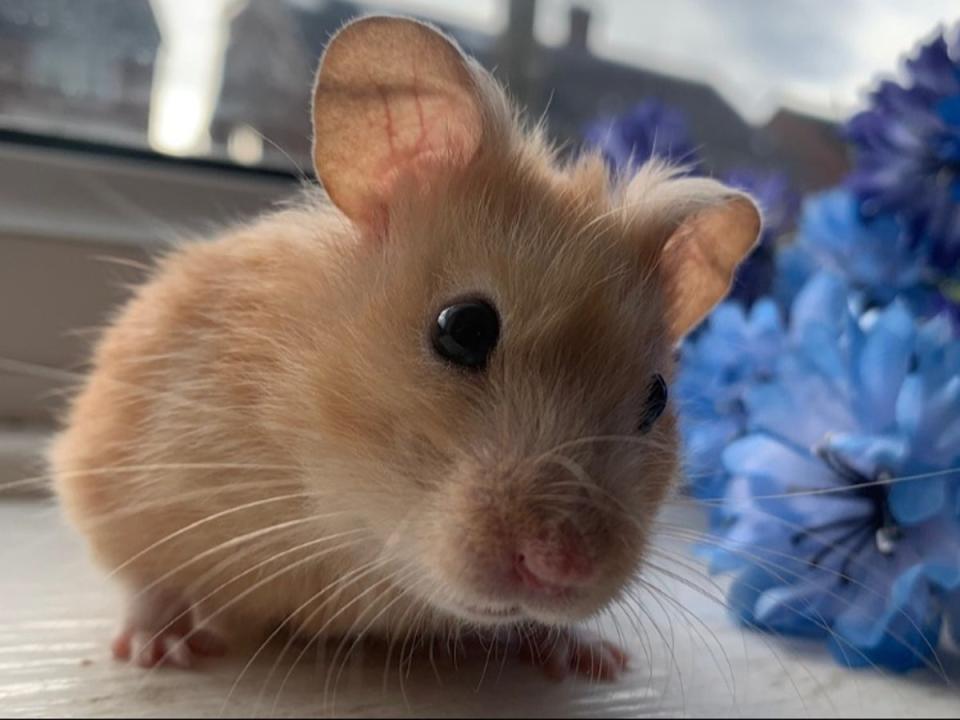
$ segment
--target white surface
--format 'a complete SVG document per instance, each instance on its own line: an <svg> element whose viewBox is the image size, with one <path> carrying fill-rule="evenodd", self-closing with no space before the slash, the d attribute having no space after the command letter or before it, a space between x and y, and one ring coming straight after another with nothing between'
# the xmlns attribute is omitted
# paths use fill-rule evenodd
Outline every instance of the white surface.
<svg viewBox="0 0 960 720"><path fill-rule="evenodd" d="M395 657L384 689L384 656L374 649L346 668L334 693L323 693L328 669L312 651L294 667L289 653L269 677L280 648L271 649L237 680L250 652L211 662L194 671L141 671L112 662L107 648L115 622L116 595L101 575L87 565L79 540L61 525L56 508L48 501L0 500L0 716L174 717L179 716L357 716L673 716L960 717L960 693L932 673L916 673L904 679L839 668L816 647L800 648L734 627L718 603L685 585L694 582L715 598L720 592L707 578L676 566L687 580L671 583L653 573L648 577L675 600L646 598L649 615L638 633L625 614L615 620L633 654L632 670L615 684L595 685L585 681L551 684L532 669L499 659L491 661L484 676L482 662L434 670L425 656L414 661L401 691ZM960 665L954 662L947 671L960 684ZM281 680L293 666L288 683L278 695ZM683 548L661 546L670 553L684 553ZM618 636L611 620L610 638Z"/></svg>

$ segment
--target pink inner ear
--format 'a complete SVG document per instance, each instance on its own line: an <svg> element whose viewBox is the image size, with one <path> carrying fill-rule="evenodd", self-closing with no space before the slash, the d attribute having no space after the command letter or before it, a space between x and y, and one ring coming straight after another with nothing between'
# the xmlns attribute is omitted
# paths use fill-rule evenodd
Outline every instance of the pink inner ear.
<svg viewBox="0 0 960 720"><path fill-rule="evenodd" d="M370 18L347 25L330 43L322 61L314 93L314 162L317 173L334 203L349 217L365 226L380 225L401 178L410 177L413 182L429 181L430 168L445 165L461 166L468 162L481 142L482 122L481 100L473 72L457 48L437 32L415 21L392 18Z"/></svg>
<svg viewBox="0 0 960 720"><path fill-rule="evenodd" d="M432 91L418 85L415 81L411 88L393 89L377 86L380 99L381 124L378 129L381 134L379 141L373 138L373 143L380 146L381 154L372 167L380 208L384 206L392 195L396 183L401 176L418 172L435 163L451 166L461 166L467 162L477 144L479 133L474 112L459 107L447 93Z"/></svg>

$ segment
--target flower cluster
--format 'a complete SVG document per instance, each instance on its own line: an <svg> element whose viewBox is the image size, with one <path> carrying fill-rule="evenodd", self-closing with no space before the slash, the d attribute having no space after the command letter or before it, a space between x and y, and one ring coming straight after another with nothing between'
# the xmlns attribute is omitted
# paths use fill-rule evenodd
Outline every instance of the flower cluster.
<svg viewBox="0 0 960 720"><path fill-rule="evenodd" d="M743 399L749 388L772 378L778 357L785 347L786 337L778 307L772 300L763 297L748 311L738 302L728 301L717 307L700 333L682 346L680 368L675 385L676 403L680 410L680 425L685 447L685 472L692 494L702 499L713 500L723 497L727 476L721 461L724 448L746 431L748 412Z"/></svg>
<svg viewBox="0 0 960 720"><path fill-rule="evenodd" d="M819 272L801 290L792 308L788 342L776 360L775 380L753 384L743 393L747 431L722 450L722 464L729 477L724 496L722 533L708 552L714 570L738 570L729 599L742 622L777 633L826 638L838 659L849 665L878 665L900 671L932 662L946 617L960 622L960 473L954 472L960 462L960 343L943 317L921 322L899 301L867 315L854 313L847 286L835 277Z"/></svg>
<svg viewBox="0 0 960 720"><path fill-rule="evenodd" d="M960 29L959 25L940 34L906 62L907 83L901 84L890 80L882 81L872 93L870 107L852 118L846 127L856 155L856 167L849 181L865 217L888 214L901 221L927 272L934 278L960 273Z"/></svg>
<svg viewBox="0 0 960 720"><path fill-rule="evenodd" d="M714 571L735 572L728 600L740 621L758 630L825 639L840 662L902 670L933 664L946 632L960 642L960 26L941 33L906 62L905 82L883 81L871 95L868 107L845 126L855 166L842 185L799 200L784 176L740 169L722 178L754 195L765 214L765 235L740 270L730 296L682 345L675 394L684 442L689 493L711 506L711 532L701 547ZM645 109L594 126L591 137L615 170L627 171L656 154L671 160L688 159L694 146L676 112L648 103ZM705 172L699 161L688 166L691 172ZM672 138L662 146L654 137Z"/></svg>

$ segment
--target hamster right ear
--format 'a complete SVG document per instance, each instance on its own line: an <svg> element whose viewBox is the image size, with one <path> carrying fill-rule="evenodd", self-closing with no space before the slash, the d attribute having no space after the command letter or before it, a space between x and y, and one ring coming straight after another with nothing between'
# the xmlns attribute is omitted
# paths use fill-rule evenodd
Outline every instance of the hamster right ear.
<svg viewBox="0 0 960 720"><path fill-rule="evenodd" d="M360 19L345 26L331 39L320 62L313 95L313 161L316 172L332 201L353 221L366 228L381 226L386 220L388 204L398 178L408 172L418 172L439 165L465 166L478 150L483 130L483 112L476 78L467 58L445 35L422 23L404 18L374 16Z"/></svg>
<svg viewBox="0 0 960 720"><path fill-rule="evenodd" d="M661 250L661 271L665 277L668 303L667 316L670 332L674 341L679 341L702 320L729 291L738 266L757 243L762 224L762 220L756 203L747 195L705 178L674 181L675 191L690 188L685 202L676 204L683 216Z"/></svg>

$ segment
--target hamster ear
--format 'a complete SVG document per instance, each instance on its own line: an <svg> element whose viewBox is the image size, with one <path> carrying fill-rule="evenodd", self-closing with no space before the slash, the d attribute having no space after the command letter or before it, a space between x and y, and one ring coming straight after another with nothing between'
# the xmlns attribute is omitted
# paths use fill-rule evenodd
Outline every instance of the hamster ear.
<svg viewBox="0 0 960 720"><path fill-rule="evenodd" d="M464 165L475 155L482 133L482 112L475 78L465 55L444 35L423 23L403 18L376 16L363 18L346 25L330 41L321 60L313 92L313 158L315 170L332 201L350 218L363 226L377 225L385 219L386 208L398 177L405 172L435 165Z"/></svg>
<svg viewBox="0 0 960 720"><path fill-rule="evenodd" d="M761 217L756 205L748 196L711 181L701 181L713 186L708 195L698 198L699 209L695 209L682 220L662 249L661 265L666 284L668 303L668 324L673 340L678 341L694 328L729 291L737 267L756 244L761 227Z"/></svg>

